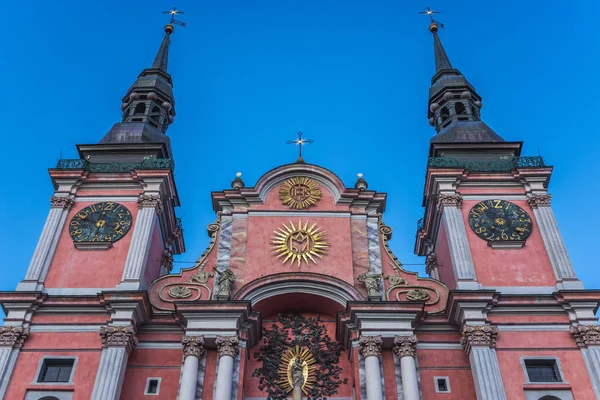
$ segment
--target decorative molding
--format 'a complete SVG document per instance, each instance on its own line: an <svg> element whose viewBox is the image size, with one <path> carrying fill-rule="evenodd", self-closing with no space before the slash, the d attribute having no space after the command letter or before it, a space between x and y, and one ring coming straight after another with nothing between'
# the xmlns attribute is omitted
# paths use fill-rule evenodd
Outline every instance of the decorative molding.
<svg viewBox="0 0 600 400"><path fill-rule="evenodd" d="M449 195L441 194L438 196L437 207L438 210L443 210L444 207L451 207L462 208L463 199L460 194L455 194Z"/></svg>
<svg viewBox="0 0 600 400"><path fill-rule="evenodd" d="M0 326L0 346L9 346L15 348L21 348L29 336L30 332L29 328L24 328L20 326Z"/></svg>
<svg viewBox="0 0 600 400"><path fill-rule="evenodd" d="M496 344L496 339L498 332L497 326L483 325L463 325L461 332L461 344L465 352L469 354L473 346L482 346L490 348L495 348Z"/></svg>
<svg viewBox="0 0 600 400"><path fill-rule="evenodd" d="M435 254L431 254L426 257L425 265L425 269L427 274L431 275L434 270L438 267L436 255Z"/></svg>
<svg viewBox="0 0 600 400"><path fill-rule="evenodd" d="M160 196L156 195L149 195L141 194L137 200L138 208L154 208L157 214L162 213L163 209L163 205Z"/></svg>
<svg viewBox="0 0 600 400"><path fill-rule="evenodd" d="M579 347L585 347L593 345L595 346L600 345L600 325L586 325L578 324L570 327L569 330L573 336L576 342Z"/></svg>
<svg viewBox="0 0 600 400"><path fill-rule="evenodd" d="M108 325L106 326L102 326L99 333L102 340L102 344L104 348L111 347L125 347L129 353L138 343L138 339L135 335L137 331L133 325L123 326Z"/></svg>
<svg viewBox="0 0 600 400"><path fill-rule="evenodd" d="M112 242L96 242L87 241L83 242L73 242L74 247L79 250L84 251L91 251L102 250L100 251L108 250L113 247Z"/></svg>
<svg viewBox="0 0 600 400"><path fill-rule="evenodd" d="M550 207L551 205L551 195L549 194L532 194L527 197L527 201L530 207L533 209L540 207Z"/></svg>
<svg viewBox="0 0 600 400"><path fill-rule="evenodd" d="M239 338L236 334L235 336L217 336L215 341L217 348L218 357L229 356L233 358L237 355L239 348Z"/></svg>
<svg viewBox="0 0 600 400"><path fill-rule="evenodd" d="M488 246L495 249L519 249L523 248L526 242L525 240L518 241L516 240L514 241L488 241Z"/></svg>
<svg viewBox="0 0 600 400"><path fill-rule="evenodd" d="M375 356L379 357L381 354L381 347L383 343L382 336L378 335L376 336L361 336L359 340L359 346L360 346L359 350L361 355L366 358L366 357Z"/></svg>
<svg viewBox="0 0 600 400"><path fill-rule="evenodd" d="M181 285L177 286L175 286L171 287L168 291L169 296L176 299L181 299L190 297L193 293L191 289Z"/></svg>
<svg viewBox="0 0 600 400"><path fill-rule="evenodd" d="M63 209L70 210L70 209L74 203L73 199L69 197L55 196L51 196L50 199L51 204L51 208L61 208Z"/></svg>
<svg viewBox="0 0 600 400"><path fill-rule="evenodd" d="M306 209L318 202L321 196L321 191L319 185L311 179L306 177L293 177L282 184L279 190L279 197L283 204L288 206L291 209L301 210Z"/></svg>
<svg viewBox="0 0 600 400"><path fill-rule="evenodd" d="M395 335L394 338L394 345L393 350L394 354L401 358L405 356L416 357L417 345L418 341L416 335L407 336Z"/></svg>
<svg viewBox="0 0 600 400"><path fill-rule="evenodd" d="M204 336L195 336L185 335L182 340L184 359L189 356L193 356L199 358L204 355L206 351L204 347Z"/></svg>

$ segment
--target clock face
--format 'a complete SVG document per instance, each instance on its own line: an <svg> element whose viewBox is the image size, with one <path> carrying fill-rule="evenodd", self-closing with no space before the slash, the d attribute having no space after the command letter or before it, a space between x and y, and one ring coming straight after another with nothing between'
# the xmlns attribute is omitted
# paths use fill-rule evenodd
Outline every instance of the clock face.
<svg viewBox="0 0 600 400"><path fill-rule="evenodd" d="M513 203L503 200L485 200L473 206L469 212L469 224L471 228L479 237L488 241L523 241L531 234L532 228L532 220L525 210Z"/></svg>
<svg viewBox="0 0 600 400"><path fill-rule="evenodd" d="M70 222L69 231L71 236L75 242L114 242L120 239L127 234L131 226L132 220L132 216L128 209L119 203L111 202L102 202L88 206L77 212Z"/></svg>

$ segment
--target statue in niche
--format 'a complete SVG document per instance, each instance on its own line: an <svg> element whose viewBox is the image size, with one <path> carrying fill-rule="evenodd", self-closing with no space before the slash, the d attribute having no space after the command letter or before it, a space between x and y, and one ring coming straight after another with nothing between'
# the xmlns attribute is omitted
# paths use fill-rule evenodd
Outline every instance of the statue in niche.
<svg viewBox="0 0 600 400"><path fill-rule="evenodd" d="M379 288L380 281L382 277L382 273L376 274L373 273L371 267L366 272L358 276L357 280L365 285L366 289L367 289L368 293L369 300L374 301L381 301L381 294Z"/></svg>
<svg viewBox="0 0 600 400"><path fill-rule="evenodd" d="M293 400L301 400L302 396L302 390L304 383L304 368L305 368L303 359L299 357L296 357L292 365L292 375L293 389L292 396Z"/></svg>
<svg viewBox="0 0 600 400"><path fill-rule="evenodd" d="M236 280L235 274L228 268L223 271L215 270L218 274L218 289L217 300L229 300L231 293L231 286Z"/></svg>

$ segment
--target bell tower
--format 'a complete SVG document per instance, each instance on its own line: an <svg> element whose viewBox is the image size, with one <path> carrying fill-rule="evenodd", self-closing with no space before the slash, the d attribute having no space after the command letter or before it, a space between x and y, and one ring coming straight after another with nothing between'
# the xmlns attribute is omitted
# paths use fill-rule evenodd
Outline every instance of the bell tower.
<svg viewBox="0 0 600 400"><path fill-rule="evenodd" d="M521 156L522 142L507 142L481 120L482 99L473 86L451 63L438 35L439 23L432 19L429 29L432 34L436 69L429 91L428 114L429 122L435 129L436 135L431 139L423 201L424 217L419 223L415 248L415 254L427 256L427 269L431 276L441 280L451 289L490 289L514 293L551 293L560 289L583 289L582 285L575 275L551 209L548 185L553 168L547 165L541 156Z"/></svg>
<svg viewBox="0 0 600 400"><path fill-rule="evenodd" d="M167 130L175 116L172 78L167 71L169 48L174 28L171 22L164 27L165 34L151 67L143 70L123 98L121 108L123 112L122 120L114 125L98 143L78 145L79 159L61 159L49 172L55 191L51 198L51 209L25 278L16 289L22 291L42 291L50 294L73 293L94 295L103 290L144 290L149 283L172 268L172 256L185 250L180 219L176 218L175 207L180 206L173 175L174 163Z"/></svg>

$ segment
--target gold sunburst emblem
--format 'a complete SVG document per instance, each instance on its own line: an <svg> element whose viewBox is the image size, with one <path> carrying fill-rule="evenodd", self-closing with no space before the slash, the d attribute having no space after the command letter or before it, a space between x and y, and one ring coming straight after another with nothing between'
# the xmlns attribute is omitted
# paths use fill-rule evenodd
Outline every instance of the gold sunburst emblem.
<svg viewBox="0 0 600 400"><path fill-rule="evenodd" d="M285 257L282 262L284 264L289 260L291 264L297 263L299 268L304 261L309 266L309 260L316 264L317 262L315 257L322 258L330 244L325 239L326 231L321 231L321 227L317 227L315 222L309 227L307 221L303 224L300 218L296 227L291 220L289 226L284 223L282 228L277 229L271 239L272 250L277 259Z"/></svg>
<svg viewBox="0 0 600 400"><path fill-rule="evenodd" d="M308 208L319 200L321 196L320 186L314 181L305 177L294 177L282 184L279 191L279 196L283 203L293 209L303 209Z"/></svg>
<svg viewBox="0 0 600 400"><path fill-rule="evenodd" d="M309 390L313 388L315 380L316 361L314 357L307 348L301 349L297 344L295 348L291 348L283 353L278 372L280 379L277 384L288 393L294 389L296 381L300 386L304 395L308 396ZM294 375L301 375L301 380L299 376Z"/></svg>

